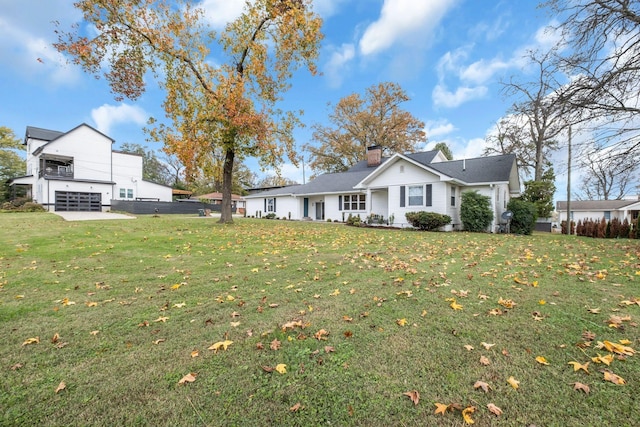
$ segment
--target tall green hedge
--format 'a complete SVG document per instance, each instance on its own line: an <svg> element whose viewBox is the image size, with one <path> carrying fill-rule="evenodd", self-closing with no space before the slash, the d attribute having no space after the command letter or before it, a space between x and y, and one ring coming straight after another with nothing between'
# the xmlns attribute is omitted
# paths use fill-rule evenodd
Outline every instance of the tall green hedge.
<svg viewBox="0 0 640 427"><path fill-rule="evenodd" d="M477 191L466 191L462 193L460 213L461 221L465 230L473 232L479 232L486 231L493 219L493 213L491 206L490 197L479 194Z"/></svg>
<svg viewBox="0 0 640 427"><path fill-rule="evenodd" d="M530 235L535 228L535 224L537 219L537 209L535 204L518 198L512 198L506 208L513 213L513 216L510 223L510 232L517 234Z"/></svg>

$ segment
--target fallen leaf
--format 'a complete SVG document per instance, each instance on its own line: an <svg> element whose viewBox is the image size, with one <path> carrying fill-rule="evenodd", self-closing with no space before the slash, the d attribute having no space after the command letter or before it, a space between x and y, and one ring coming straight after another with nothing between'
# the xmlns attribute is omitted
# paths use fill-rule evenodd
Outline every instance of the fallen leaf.
<svg viewBox="0 0 640 427"><path fill-rule="evenodd" d="M604 380L607 381L611 382L618 385L622 385L626 384L626 381L621 377L609 371L604 371Z"/></svg>
<svg viewBox="0 0 640 427"><path fill-rule="evenodd" d="M399 326L405 326L407 324L407 320L404 318L400 319L397 319L396 322Z"/></svg>
<svg viewBox="0 0 640 427"><path fill-rule="evenodd" d="M464 347L467 351L471 351L475 348L473 346L469 345L464 345Z"/></svg>
<svg viewBox="0 0 640 427"><path fill-rule="evenodd" d="M193 350L190 354L191 357L194 358L199 356L199 351L197 350Z"/></svg>
<svg viewBox="0 0 640 427"><path fill-rule="evenodd" d="M265 372L270 373L274 371L274 368L269 366L261 366L261 367Z"/></svg>
<svg viewBox="0 0 640 427"><path fill-rule="evenodd" d="M326 338L329 334L329 332L324 329L321 329L313 335L318 340L327 340L327 338Z"/></svg>
<svg viewBox="0 0 640 427"><path fill-rule="evenodd" d="M455 299L451 302L450 307L454 310L462 310L463 308L463 306L455 301Z"/></svg>
<svg viewBox="0 0 640 427"><path fill-rule="evenodd" d="M98 305L98 303L96 302L87 302L84 304L88 307L97 307Z"/></svg>
<svg viewBox="0 0 640 427"><path fill-rule="evenodd" d="M605 340L605 341L597 343L597 348L605 348L609 351L615 353L628 356L632 356L635 354L635 350L630 347L620 344L611 342Z"/></svg>
<svg viewBox="0 0 640 427"><path fill-rule="evenodd" d="M549 364L545 357L541 356L537 356L535 359L537 362L543 365L549 365Z"/></svg>
<svg viewBox="0 0 640 427"><path fill-rule="evenodd" d="M180 303L177 303L172 306L175 308L182 308L186 306L186 303L184 302Z"/></svg>
<svg viewBox="0 0 640 427"><path fill-rule="evenodd" d="M420 395L418 391L414 390L412 391L408 391L403 393L403 395L408 396L414 404L414 406L418 404L419 403Z"/></svg>
<svg viewBox="0 0 640 427"><path fill-rule="evenodd" d="M270 349L273 350L279 350L281 346L281 341L279 341L276 337L270 344Z"/></svg>
<svg viewBox="0 0 640 427"><path fill-rule="evenodd" d="M594 308L592 309L588 309L588 312L592 314L599 314L601 310L600 308Z"/></svg>
<svg viewBox="0 0 640 427"><path fill-rule="evenodd" d="M326 346L324 347L325 353L335 352L335 350L333 346Z"/></svg>
<svg viewBox="0 0 640 427"><path fill-rule="evenodd" d="M57 394L61 391L66 389L66 385L64 381L60 382L60 383L55 390L56 395Z"/></svg>
<svg viewBox="0 0 640 427"><path fill-rule="evenodd" d="M493 403L489 403L488 405L487 403L487 408L488 408L490 412L497 416L498 416L502 415L503 411Z"/></svg>
<svg viewBox="0 0 640 427"><path fill-rule="evenodd" d="M490 344L485 342L481 342L481 344L486 350L490 350L495 344Z"/></svg>
<svg viewBox="0 0 640 427"><path fill-rule="evenodd" d="M153 321L156 322L160 322L165 323L169 318L170 317L165 317L161 316L155 320Z"/></svg>
<svg viewBox="0 0 640 427"><path fill-rule="evenodd" d="M462 415L464 420L466 424L474 424L474 420L471 417L471 413L472 415L475 411L475 407L471 406L466 408L462 411Z"/></svg>
<svg viewBox="0 0 640 427"><path fill-rule="evenodd" d="M90 334L96 336L101 332L98 330L93 330L95 331L91 331Z"/></svg>
<svg viewBox="0 0 640 427"><path fill-rule="evenodd" d="M233 343L233 341L227 340L223 341L217 342L213 344L207 349L212 350L217 353L220 348L222 348L226 351L229 346Z"/></svg>
<svg viewBox="0 0 640 427"><path fill-rule="evenodd" d="M608 366L609 366L614 359L613 355L609 354L605 356L601 356L599 353L597 357L592 357L592 361L595 363L602 363Z"/></svg>
<svg viewBox="0 0 640 427"><path fill-rule="evenodd" d="M583 364L578 363L580 362L571 361L567 363L571 365L572 365L574 369L574 373L576 371L582 370L586 373L588 374L588 366L590 362L587 362Z"/></svg>
<svg viewBox="0 0 640 427"><path fill-rule="evenodd" d="M10 369L15 371L16 370L17 370L23 367L23 364L19 363L15 363L17 364L12 365Z"/></svg>
<svg viewBox="0 0 640 427"><path fill-rule="evenodd" d="M281 374L285 374L287 372L286 367L288 365L284 364L278 364L277 366L276 364L275 370Z"/></svg>
<svg viewBox="0 0 640 427"><path fill-rule="evenodd" d="M34 338L29 338L22 343L22 347L23 346L34 344L38 344L39 342L39 337L32 337Z"/></svg>
<svg viewBox="0 0 640 427"><path fill-rule="evenodd" d="M447 410L449 409L450 405L447 405L435 402L436 409L434 413L435 414L440 414L445 415Z"/></svg>
<svg viewBox="0 0 640 427"><path fill-rule="evenodd" d="M480 388L486 393L488 392L491 387L490 386L488 383L481 381L476 381L474 384L474 389L476 389Z"/></svg>
<svg viewBox="0 0 640 427"><path fill-rule="evenodd" d="M579 382L575 382L574 384L573 382L574 388L575 389L573 390L582 391L586 394L589 394L590 392L590 387L587 385Z"/></svg>
<svg viewBox="0 0 640 427"><path fill-rule="evenodd" d="M304 407L298 402L290 408L289 407L290 412L296 412Z"/></svg>
<svg viewBox="0 0 640 427"><path fill-rule="evenodd" d="M507 380L507 381L513 388L517 390L519 387L520 381L516 380L513 376L510 376Z"/></svg>
<svg viewBox="0 0 640 427"><path fill-rule="evenodd" d="M160 339L158 339L153 342L156 345L166 341L166 339L162 338Z"/></svg>
<svg viewBox="0 0 640 427"><path fill-rule="evenodd" d="M51 343L57 343L60 337L58 333L55 333L53 337L51 339Z"/></svg>
<svg viewBox="0 0 640 427"><path fill-rule="evenodd" d="M490 361L487 357L483 356L481 356L480 359L480 364L484 365L482 366L486 366L490 365L491 362Z"/></svg>
<svg viewBox="0 0 640 427"><path fill-rule="evenodd" d="M182 384L191 383L195 381L197 379L195 378L197 374L193 373L190 373L186 375L181 379L179 380L178 384Z"/></svg>

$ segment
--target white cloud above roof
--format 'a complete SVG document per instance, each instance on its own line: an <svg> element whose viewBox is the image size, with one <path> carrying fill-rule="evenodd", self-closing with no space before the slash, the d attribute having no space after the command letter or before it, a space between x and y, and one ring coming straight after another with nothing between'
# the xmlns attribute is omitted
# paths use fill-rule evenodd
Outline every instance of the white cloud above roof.
<svg viewBox="0 0 640 427"><path fill-rule="evenodd" d="M456 4L458 0L432 0L426 1L404 0L384 0L379 19L367 27L359 43L360 52L364 55L374 54L392 47L394 44L419 37L424 40L428 39L427 35L434 30L448 11Z"/></svg>
<svg viewBox="0 0 640 427"><path fill-rule="evenodd" d="M117 106L106 104L92 110L91 112L91 116L96 125L96 129L108 136L109 136L114 125L126 123L133 123L142 126L147 122L149 115L142 108L122 103Z"/></svg>

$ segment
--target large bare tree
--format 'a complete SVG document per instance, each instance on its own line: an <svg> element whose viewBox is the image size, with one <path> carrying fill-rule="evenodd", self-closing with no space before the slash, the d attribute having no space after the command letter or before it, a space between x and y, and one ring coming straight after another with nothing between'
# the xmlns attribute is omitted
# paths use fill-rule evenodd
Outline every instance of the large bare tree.
<svg viewBox="0 0 640 427"><path fill-rule="evenodd" d="M410 113L402 108L401 104L411 100L405 92L397 83L383 82L368 88L362 98L359 94L352 94L340 100L329 115L330 125L326 126L318 124L314 125L313 144L308 144L304 147L310 152L310 166L316 173L329 172L340 172L365 159L367 146L381 146L385 155L400 152L410 152L415 150L418 143L426 142L425 124Z"/></svg>
<svg viewBox="0 0 640 427"><path fill-rule="evenodd" d="M533 175L533 181L540 181L543 177L545 166L549 161L550 153L559 147L559 139L570 122L563 100L558 91L563 87L558 80L559 71L554 60L554 50L546 52L532 51L528 53L529 62L535 71L532 78L519 80L513 78L503 84L503 94L515 100L508 112L497 124L497 132L488 137L488 144L484 154L515 154L519 165L528 177Z"/></svg>
<svg viewBox="0 0 640 427"><path fill-rule="evenodd" d="M559 57L559 64L572 77L571 82L562 93L563 101L574 110L580 110L584 117L588 116L602 125L607 126L609 132L615 134L609 141L609 147L621 154L625 155L640 148L640 99L638 95L640 91L640 2L636 0L550 0L542 4L552 10L553 16L562 19L556 29L561 31L564 37L563 43L567 46L567 53Z"/></svg>

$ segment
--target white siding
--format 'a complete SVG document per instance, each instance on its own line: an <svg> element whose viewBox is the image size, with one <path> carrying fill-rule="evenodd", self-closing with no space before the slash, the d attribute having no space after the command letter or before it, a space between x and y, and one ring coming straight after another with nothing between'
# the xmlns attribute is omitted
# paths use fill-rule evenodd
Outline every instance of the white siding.
<svg viewBox="0 0 640 427"><path fill-rule="evenodd" d="M64 156L73 158L74 168L74 180L83 180L111 181L111 164L112 142L110 139L87 126L80 126L55 140L44 148L43 153Z"/></svg>

